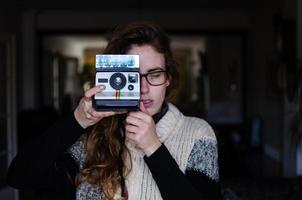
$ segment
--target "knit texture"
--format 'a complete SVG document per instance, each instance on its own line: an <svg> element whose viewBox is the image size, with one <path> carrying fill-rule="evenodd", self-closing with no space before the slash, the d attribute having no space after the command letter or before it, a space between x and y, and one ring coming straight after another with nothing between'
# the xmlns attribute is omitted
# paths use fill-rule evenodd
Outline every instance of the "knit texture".
<svg viewBox="0 0 302 200"><path fill-rule="evenodd" d="M208 123L201 119L193 117L186 117L173 105L169 103L169 110L156 125L156 130L160 140L167 148L175 160L178 164L180 169L184 174L186 170L194 170L203 173L213 180L218 181L219 177L218 170L218 162L217 143L215 135ZM143 158L144 154L134 143L129 140L126 140L126 144L131 154L132 170L126 179L126 184L129 196L129 200L161 200L162 198L158 188L154 180L150 171ZM96 193L102 193L94 186L87 183L80 185L77 189L76 199L79 200L89 199L94 200L99 199L97 200L103 199L103 194L93 194ZM81 168L85 158L85 152L82 141L78 141L68 150ZM115 199L119 199L118 194Z"/></svg>

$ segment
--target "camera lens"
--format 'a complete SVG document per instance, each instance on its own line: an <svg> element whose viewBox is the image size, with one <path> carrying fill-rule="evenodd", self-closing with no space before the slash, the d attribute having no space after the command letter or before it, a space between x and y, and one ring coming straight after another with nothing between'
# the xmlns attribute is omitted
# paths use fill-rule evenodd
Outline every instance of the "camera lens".
<svg viewBox="0 0 302 200"><path fill-rule="evenodd" d="M121 85L122 81L123 80L119 77L115 77L117 78L114 80L116 85L119 85L117 86Z"/></svg>
<svg viewBox="0 0 302 200"><path fill-rule="evenodd" d="M127 81L125 76L121 73L114 73L110 78L110 85L113 89L118 90L120 90L125 87Z"/></svg>

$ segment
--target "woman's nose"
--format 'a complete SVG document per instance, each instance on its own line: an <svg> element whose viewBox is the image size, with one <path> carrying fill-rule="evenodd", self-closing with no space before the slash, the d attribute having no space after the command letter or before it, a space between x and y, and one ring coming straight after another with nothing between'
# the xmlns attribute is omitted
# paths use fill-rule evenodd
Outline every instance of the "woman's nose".
<svg viewBox="0 0 302 200"><path fill-rule="evenodd" d="M146 77L141 77L141 81L140 85L141 83L141 88L140 89L142 94L148 93L149 89L149 85L146 79Z"/></svg>

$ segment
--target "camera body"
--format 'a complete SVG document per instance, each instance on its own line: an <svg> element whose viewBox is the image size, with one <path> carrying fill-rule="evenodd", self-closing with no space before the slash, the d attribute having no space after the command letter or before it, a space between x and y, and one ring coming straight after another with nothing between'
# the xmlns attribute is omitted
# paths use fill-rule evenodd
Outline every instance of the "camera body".
<svg viewBox="0 0 302 200"><path fill-rule="evenodd" d="M122 111L139 110L140 94L140 85L139 62L139 56L137 55L98 54L96 57L96 66L95 85L103 85L106 87L102 92L95 94L93 103L93 107L98 111Z"/></svg>

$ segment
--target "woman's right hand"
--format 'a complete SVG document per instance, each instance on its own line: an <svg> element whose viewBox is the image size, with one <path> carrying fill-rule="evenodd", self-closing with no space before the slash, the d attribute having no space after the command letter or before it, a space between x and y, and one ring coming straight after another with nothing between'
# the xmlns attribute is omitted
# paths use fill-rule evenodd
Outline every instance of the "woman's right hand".
<svg viewBox="0 0 302 200"><path fill-rule="evenodd" d="M86 91L84 95L80 101L77 107L74 112L74 115L77 121L84 129L90 126L95 124L103 118L117 114L122 114L119 112L112 112L114 111L106 112L97 112L92 106L92 97L97 93L101 92L105 89L102 85L100 86L96 86Z"/></svg>

